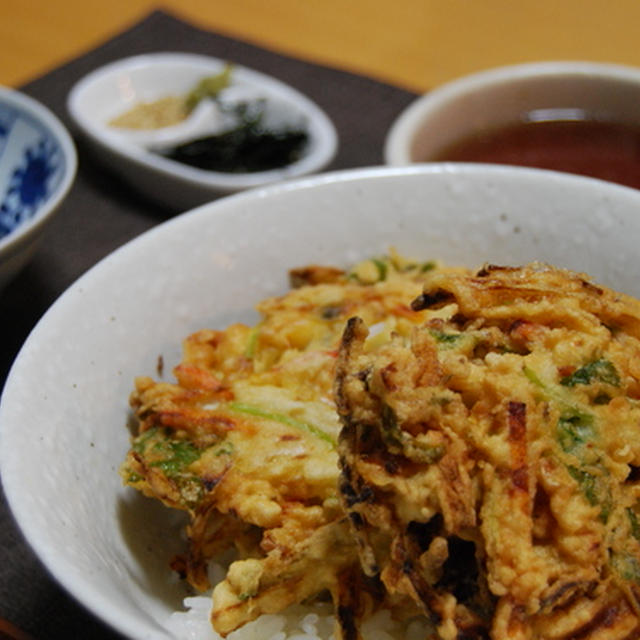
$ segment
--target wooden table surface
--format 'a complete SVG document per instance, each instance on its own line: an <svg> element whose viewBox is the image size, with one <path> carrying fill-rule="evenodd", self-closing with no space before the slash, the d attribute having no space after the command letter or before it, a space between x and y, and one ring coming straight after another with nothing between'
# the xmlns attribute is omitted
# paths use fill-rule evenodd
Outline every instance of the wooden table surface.
<svg viewBox="0 0 640 640"><path fill-rule="evenodd" d="M161 6L149 0L59 0L1 0L0 43L0 85L20 86L105 41L155 8L162 8L201 27L263 46L284 54L362 74L415 91L424 91L457 76L490 67L537 60L568 59L613 62L640 66L640 2L636 0L184 0L166 0Z"/></svg>

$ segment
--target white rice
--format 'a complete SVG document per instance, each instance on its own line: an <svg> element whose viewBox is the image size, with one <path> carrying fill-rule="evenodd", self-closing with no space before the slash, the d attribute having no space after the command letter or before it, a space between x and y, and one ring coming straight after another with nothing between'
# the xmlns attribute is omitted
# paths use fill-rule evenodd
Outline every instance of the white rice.
<svg viewBox="0 0 640 640"><path fill-rule="evenodd" d="M212 628L210 620L211 609L213 604L211 595L198 595L185 598L183 602L185 610L172 613L167 622L167 628L177 640L334 640L334 626L335 620L332 603L327 601L304 605L293 605L280 614L265 614L231 633L224 639ZM433 627L423 618L416 618L402 623L394 620L388 610L381 610L363 622L360 631L364 640L424 640L435 636ZM208 568L209 579L211 584L215 585L226 577L228 566L236 557L231 550L218 558L218 562L210 562Z"/></svg>
<svg viewBox="0 0 640 640"><path fill-rule="evenodd" d="M294 605L280 615L265 614L228 635L226 640L333 640L334 617L330 603L318 603L310 605ZM207 596L186 597L184 603L187 610L171 614L167 627L178 640L224 640L212 629L209 616L212 604L211 598ZM400 623L394 620L389 611L383 610L373 615L362 624L361 633L364 640L424 640L432 635L433 631L425 620L415 619L407 623Z"/></svg>

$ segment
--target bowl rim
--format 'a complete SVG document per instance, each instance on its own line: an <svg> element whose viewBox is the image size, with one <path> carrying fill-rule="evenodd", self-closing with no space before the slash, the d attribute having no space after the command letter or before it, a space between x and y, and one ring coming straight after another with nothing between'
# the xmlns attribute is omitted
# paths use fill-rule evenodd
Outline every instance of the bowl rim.
<svg viewBox="0 0 640 640"><path fill-rule="evenodd" d="M386 165L404 165L417 162L411 159L411 145L416 133L427 119L436 111L478 90L488 89L527 79L574 77L578 77L600 81L615 81L640 85L640 68L629 65L584 61L556 60L507 65L483 70L453 79L418 97L403 110L392 123L386 135L383 147L383 157Z"/></svg>
<svg viewBox="0 0 640 640"><path fill-rule="evenodd" d="M55 193L36 211L35 215L19 225L12 231L0 239L0 259L6 258L16 253L31 238L36 235L51 218L70 190L76 176L78 164L77 152L70 134L59 118L47 107L37 100L18 90L6 87L0 87L0 100L7 102L12 106L21 109L43 124L48 129L58 142L65 158L65 171L62 179Z"/></svg>
<svg viewBox="0 0 640 640"><path fill-rule="evenodd" d="M200 169L161 157L133 143L128 144L114 135L110 135L107 126L87 116L79 104L84 93L97 83L106 81L112 74L152 65L175 62L203 67L214 65L218 67L228 61L218 57L178 51L164 51L130 56L110 62L88 73L74 84L67 96L67 109L72 119L82 132L95 144L107 149L118 157L133 163L142 168L156 172L159 176L179 180L193 187L221 190L237 190L260 186L284 179L294 178L315 172L327 166L335 157L338 147L338 134L334 124L324 110L313 100L291 85L269 74L233 62L235 72L250 82L266 88L296 107L309 120L309 130L313 131L314 147L311 152L286 167L265 171L233 174Z"/></svg>

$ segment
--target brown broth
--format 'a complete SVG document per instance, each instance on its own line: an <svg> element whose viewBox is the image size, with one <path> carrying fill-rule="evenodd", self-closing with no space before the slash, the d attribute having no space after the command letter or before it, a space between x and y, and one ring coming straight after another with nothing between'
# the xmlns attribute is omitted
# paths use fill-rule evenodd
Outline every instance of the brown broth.
<svg viewBox="0 0 640 640"><path fill-rule="evenodd" d="M558 121L524 122L494 130L484 131L447 148L437 155L435 161L449 161L495 163L549 169L599 178L640 189L640 127L596 120L556 120Z"/></svg>

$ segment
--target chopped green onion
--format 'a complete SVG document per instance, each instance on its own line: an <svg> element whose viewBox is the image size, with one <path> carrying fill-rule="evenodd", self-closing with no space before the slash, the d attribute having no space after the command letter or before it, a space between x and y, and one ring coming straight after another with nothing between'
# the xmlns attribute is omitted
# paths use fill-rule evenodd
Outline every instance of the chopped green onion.
<svg viewBox="0 0 640 640"><path fill-rule="evenodd" d="M235 447L234 447L233 443L227 441L222 444L219 448L215 450L214 455L217 457L224 455L232 455L234 451Z"/></svg>
<svg viewBox="0 0 640 640"><path fill-rule="evenodd" d="M251 331L247 342L247 346L245 350L245 357L250 360L254 358L258 341L260 331L259 330L259 326L255 326Z"/></svg>
<svg viewBox="0 0 640 640"><path fill-rule="evenodd" d="M627 508L626 510L630 523L631 534L635 539L640 541L640 523L637 516L635 512L632 508Z"/></svg>
<svg viewBox="0 0 640 640"><path fill-rule="evenodd" d="M443 345L452 346L465 336L461 333L446 333L442 331L434 329L430 329L429 332L432 337L439 343Z"/></svg>
<svg viewBox="0 0 640 640"><path fill-rule="evenodd" d="M243 403L233 402L229 406L232 410L278 422L307 432L330 444L334 448L336 445L334 439L328 434L319 428L302 421L297 420L285 414L272 412L256 406Z"/></svg>
<svg viewBox="0 0 640 640"><path fill-rule="evenodd" d="M526 366L523 367L523 372L526 377L531 382L536 386L546 391L548 390L545 384L544 384L533 370Z"/></svg>
<svg viewBox="0 0 640 640"><path fill-rule="evenodd" d="M587 471L569 465L567 468L571 476L576 480L589 504L601 507L600 516L601 521L606 523L613 507L613 502L609 486L604 477L592 474Z"/></svg>
<svg viewBox="0 0 640 640"><path fill-rule="evenodd" d="M592 415L581 411L574 410L563 412L559 418L557 427L558 439L563 450L568 453L575 453L577 449L596 438L596 434L594 426L594 419Z"/></svg>
<svg viewBox="0 0 640 640"><path fill-rule="evenodd" d="M132 447L133 451L140 454L144 453L147 443L151 438L155 436L158 431L158 427L152 427L135 438L133 442Z"/></svg>
<svg viewBox="0 0 640 640"><path fill-rule="evenodd" d="M178 474L182 472L191 464L200 458L202 451L192 443L188 441L169 441L165 443L157 443L154 448L162 450L167 456L163 459L151 462L149 466L160 468L166 475L170 476Z"/></svg>
<svg viewBox="0 0 640 640"><path fill-rule="evenodd" d="M624 552L611 552L611 564L617 573L625 580L634 582L640 585L640 561L634 556L629 553Z"/></svg>
<svg viewBox="0 0 640 640"><path fill-rule="evenodd" d="M421 265L420 271L423 273L430 271L436 268L437 265L435 261L427 261Z"/></svg>
<svg viewBox="0 0 640 640"><path fill-rule="evenodd" d="M573 387L579 384L583 385L587 385L593 382L602 382L614 386L620 386L620 378L613 364L604 358L600 358L581 367L570 375L563 378L560 382L563 386Z"/></svg>
<svg viewBox="0 0 640 640"><path fill-rule="evenodd" d="M572 400L566 390L555 386L547 386L532 369L523 366L523 372L529 381L544 391L547 398L557 403L561 412L557 426L557 438L564 452L575 454L586 443L597 439L598 435L594 416Z"/></svg>
<svg viewBox="0 0 640 640"><path fill-rule="evenodd" d="M387 277L388 271L388 267L387 263L383 260L375 258L373 258L372 261L376 267L378 271L379 277L379 281L385 281Z"/></svg>

